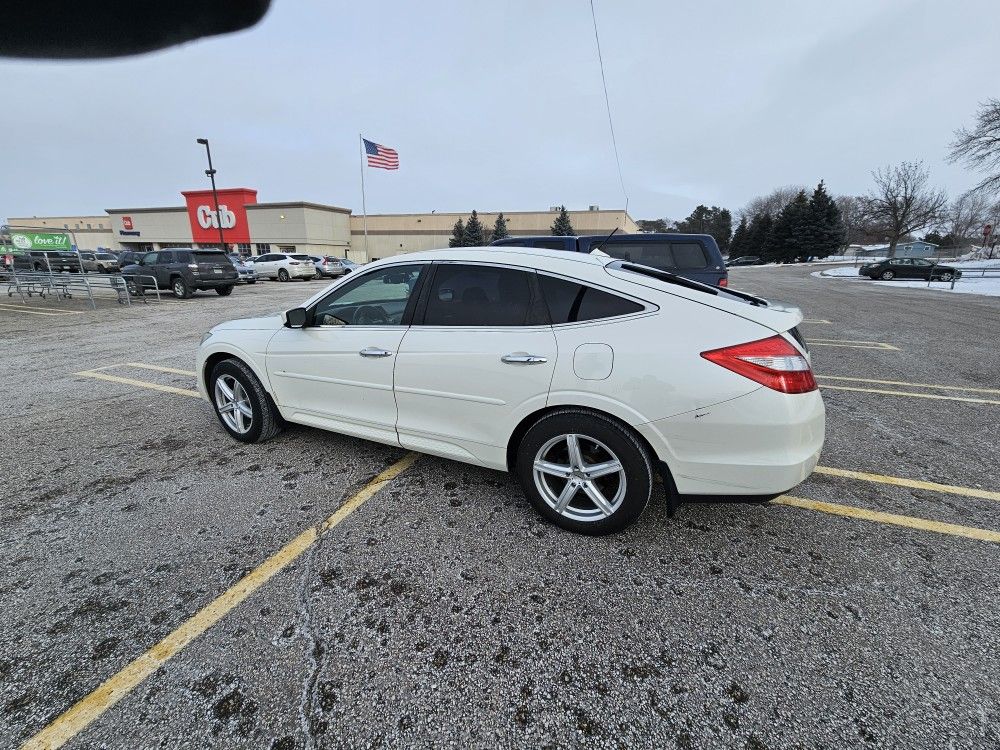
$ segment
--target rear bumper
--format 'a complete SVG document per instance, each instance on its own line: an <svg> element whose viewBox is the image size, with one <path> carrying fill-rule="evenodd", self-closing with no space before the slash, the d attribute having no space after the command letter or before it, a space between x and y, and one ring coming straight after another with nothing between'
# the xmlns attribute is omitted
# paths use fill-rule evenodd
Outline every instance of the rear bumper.
<svg viewBox="0 0 1000 750"><path fill-rule="evenodd" d="M650 442L660 459L669 467L678 491L683 494L708 495L766 495L783 493L807 478L818 462L825 435L825 409L819 392L792 395L780 393L768 388L761 388L749 394L720 404L637 426L637 430Z"/></svg>
<svg viewBox="0 0 1000 750"><path fill-rule="evenodd" d="M213 289L221 287L231 286L237 283L238 279L237 277L220 278L206 277L192 279L192 286L197 289Z"/></svg>
<svg viewBox="0 0 1000 750"><path fill-rule="evenodd" d="M316 276L316 270L314 266L288 266L286 269L291 277L301 277L310 278Z"/></svg>

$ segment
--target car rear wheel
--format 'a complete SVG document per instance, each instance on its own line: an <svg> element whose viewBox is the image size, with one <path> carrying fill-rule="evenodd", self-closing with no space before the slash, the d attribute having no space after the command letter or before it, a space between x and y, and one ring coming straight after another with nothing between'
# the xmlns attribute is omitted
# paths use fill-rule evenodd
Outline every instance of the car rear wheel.
<svg viewBox="0 0 1000 750"><path fill-rule="evenodd" d="M944 272L937 277L942 281L949 282L954 278L954 274L951 272Z"/></svg>
<svg viewBox="0 0 1000 750"><path fill-rule="evenodd" d="M278 277L279 281L285 282L289 281L290 277L288 271L285 269L280 269L278 272Z"/></svg>
<svg viewBox="0 0 1000 750"><path fill-rule="evenodd" d="M188 299L191 295L191 291L185 280L181 277L176 277L172 283L172 290L175 296L179 299Z"/></svg>
<svg viewBox="0 0 1000 750"><path fill-rule="evenodd" d="M880 274L880 278L887 281L892 280L895 276L894 272L890 270L885 270Z"/></svg>
<svg viewBox="0 0 1000 750"><path fill-rule="evenodd" d="M256 279L248 279L246 283L249 285L255 284L256 283Z"/></svg>
<svg viewBox="0 0 1000 750"><path fill-rule="evenodd" d="M252 371L244 362L234 358L224 360L214 367L209 382L209 387L216 414L225 429L236 440L249 443L261 442L271 438L281 431L283 424L276 407L268 394Z"/></svg>
<svg viewBox="0 0 1000 750"><path fill-rule="evenodd" d="M218 295L223 296L229 296L233 290L233 286L225 286L223 287L217 287L215 291L216 291Z"/></svg>
<svg viewBox="0 0 1000 750"><path fill-rule="evenodd" d="M634 523L649 503L653 482L653 464L647 450L632 432L622 425L602 415L579 409L563 409L544 416L527 431L517 450L516 473L525 494L538 512L553 523L567 530L590 535L601 535L616 532Z"/></svg>

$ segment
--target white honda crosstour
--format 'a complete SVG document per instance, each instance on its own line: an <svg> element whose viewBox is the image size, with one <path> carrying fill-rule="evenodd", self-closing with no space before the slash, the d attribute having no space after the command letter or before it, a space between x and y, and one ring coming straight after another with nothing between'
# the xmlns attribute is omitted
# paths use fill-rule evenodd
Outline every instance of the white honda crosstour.
<svg viewBox="0 0 1000 750"><path fill-rule="evenodd" d="M808 348L796 328L802 313L740 292L703 285L662 271L605 256L505 247L417 252L371 263L281 315L234 321L216 326L204 337L197 356L198 388L233 439L255 443L274 436L288 421L514 473L528 498L541 515L566 529L595 535L613 532L633 523L648 504L659 473L669 502L683 495L774 497L805 479L816 465L824 439L825 410L811 368Z"/></svg>

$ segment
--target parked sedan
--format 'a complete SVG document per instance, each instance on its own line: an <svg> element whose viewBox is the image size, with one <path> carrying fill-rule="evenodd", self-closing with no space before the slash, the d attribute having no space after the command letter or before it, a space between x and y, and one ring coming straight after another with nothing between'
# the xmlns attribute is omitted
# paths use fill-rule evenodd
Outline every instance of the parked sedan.
<svg viewBox="0 0 1000 750"><path fill-rule="evenodd" d="M741 256L727 260L726 267L741 266L746 266L761 265L765 263L764 259L758 256Z"/></svg>
<svg viewBox="0 0 1000 750"><path fill-rule="evenodd" d="M516 474L526 497L543 517L567 529L588 534L611 533L636 521L650 500L658 473L670 503L681 494L743 496L756 501L783 493L806 478L816 465L824 439L825 410L798 326L802 312L623 260L580 253L555 253L542 249L496 247L419 252L371 263L281 315L222 323L206 334L197 353L198 388L232 438L250 444L276 436L286 420Z"/></svg>
<svg viewBox="0 0 1000 750"><path fill-rule="evenodd" d="M859 268L859 275L868 277L874 280L913 279L949 281L961 278L961 272L953 267L937 264L929 260L921 258L891 258L880 262L864 265Z"/></svg>
<svg viewBox="0 0 1000 750"><path fill-rule="evenodd" d="M110 273L117 273L120 269L118 258L113 254L105 252L80 252L80 258L85 272Z"/></svg>
<svg viewBox="0 0 1000 750"><path fill-rule="evenodd" d="M248 262L241 256L235 253L226 255L232 263L238 274L238 280L250 284L256 284L256 272L252 262Z"/></svg>
<svg viewBox="0 0 1000 750"><path fill-rule="evenodd" d="M318 276L326 278L336 278L345 275L347 271L342 262L342 259L335 256L310 256L315 266Z"/></svg>

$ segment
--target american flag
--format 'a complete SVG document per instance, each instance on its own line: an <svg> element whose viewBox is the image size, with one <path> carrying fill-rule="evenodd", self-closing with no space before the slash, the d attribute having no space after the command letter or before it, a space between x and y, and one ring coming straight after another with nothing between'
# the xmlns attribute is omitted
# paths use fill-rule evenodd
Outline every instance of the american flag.
<svg viewBox="0 0 1000 750"><path fill-rule="evenodd" d="M399 161L398 154L395 150L370 141L366 139L362 139L367 157L369 167L383 168L389 170L395 170L399 168Z"/></svg>

